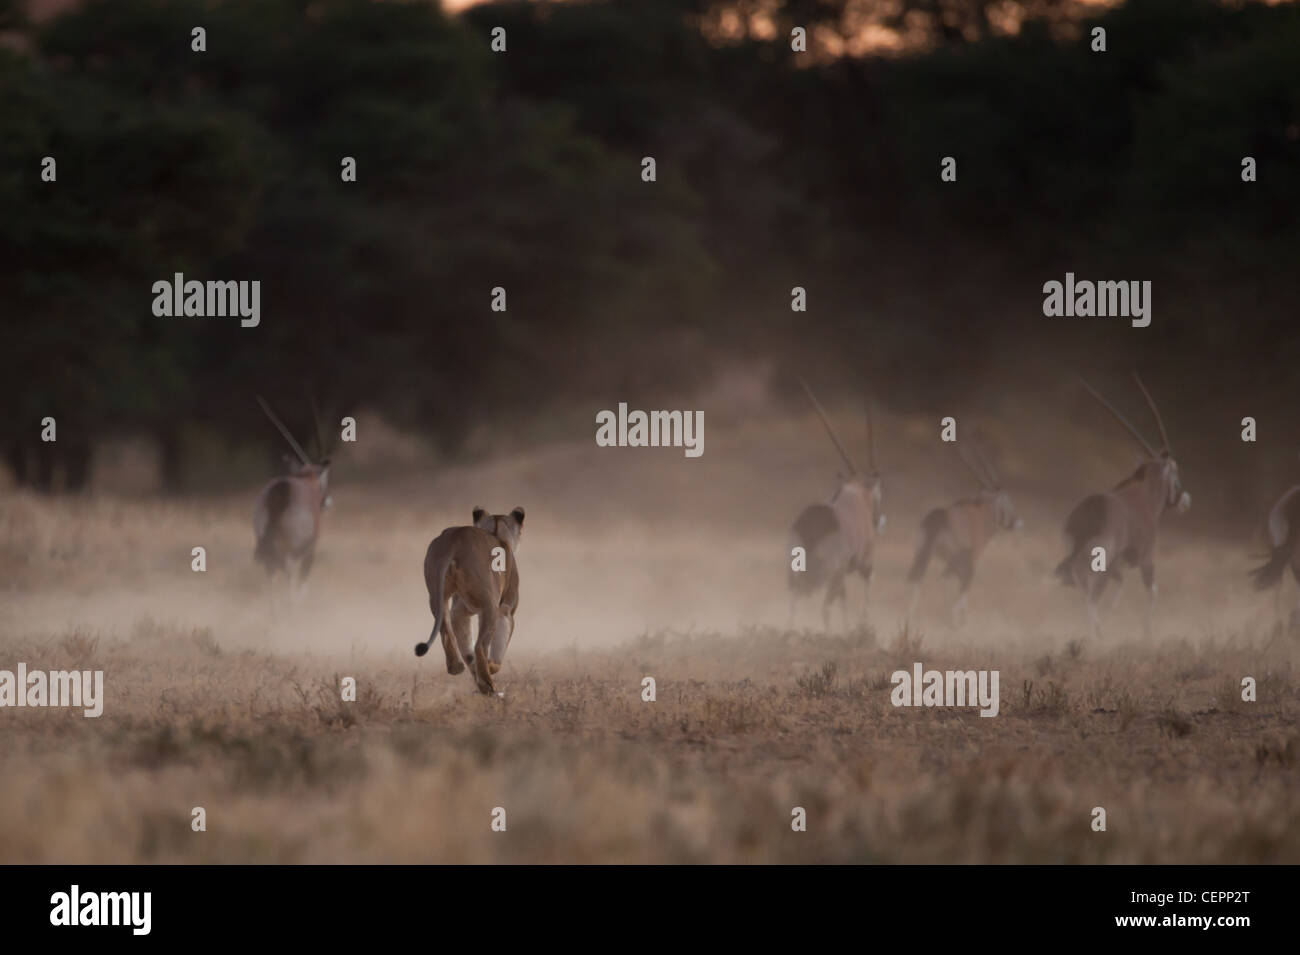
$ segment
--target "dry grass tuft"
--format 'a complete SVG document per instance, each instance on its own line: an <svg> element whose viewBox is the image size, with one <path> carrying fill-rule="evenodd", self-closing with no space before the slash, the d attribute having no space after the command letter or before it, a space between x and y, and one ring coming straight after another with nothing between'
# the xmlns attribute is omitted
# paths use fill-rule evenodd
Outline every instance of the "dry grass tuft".
<svg viewBox="0 0 1300 955"><path fill-rule="evenodd" d="M1003 690L1001 715L988 720L974 710L896 709L889 702L894 662L915 655L920 636L909 633L886 649L850 637L749 629L733 635L665 631L612 650L515 655L499 677L505 699L480 698L467 683L402 657L358 657L346 672L332 659L303 654L225 653L205 631L145 620L119 639L76 632L0 643L5 653L77 655L107 670L106 711L98 721L55 710L8 711L0 751L10 782L0 793L0 857L7 861L141 862L542 861L733 862L1278 862L1300 860L1300 814L1291 795L1300 779L1297 703L1284 660L1264 663L1252 647L1207 650L1201 678L1172 679L1187 651L1178 646L1064 652L1056 677L1039 678L1041 653L996 654ZM1252 667L1265 675L1273 700L1227 708L1236 674ZM927 651L926 667L969 667L970 649ZM1105 804L1113 821L1106 839L1090 832L1089 811ZM794 805L809 811L809 831L792 836L788 822ZM490 811L507 808L508 834L490 833ZM189 831L192 807L208 810L208 832ZM656 675L658 699L641 701L643 674ZM343 677L356 679L356 702L343 701ZM1129 827L1122 820L1161 820Z"/></svg>

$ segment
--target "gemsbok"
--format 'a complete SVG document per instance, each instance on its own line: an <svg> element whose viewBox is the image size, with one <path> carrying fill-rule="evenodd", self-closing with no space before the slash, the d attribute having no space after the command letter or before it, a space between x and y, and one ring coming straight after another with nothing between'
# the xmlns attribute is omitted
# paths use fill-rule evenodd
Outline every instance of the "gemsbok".
<svg viewBox="0 0 1300 955"><path fill-rule="evenodd" d="M976 563L997 530L1016 530L1023 526L1009 495L1003 488L996 471L980 449L975 447L975 454L982 467L982 471L958 449L958 457L980 484L979 496L961 499L946 507L933 508L922 520L917 548L908 576L911 592L908 617L913 616L920 594L921 586L931 559L937 557L944 565L944 576L955 576L959 583L959 591L950 610L953 627L965 623L967 593L974 575Z"/></svg>
<svg viewBox="0 0 1300 955"><path fill-rule="evenodd" d="M1101 630L1096 603L1113 575L1118 586L1112 608L1117 601L1123 584L1121 562L1139 569L1148 594L1143 631L1149 636L1156 595L1155 557L1158 523L1165 510L1171 507L1184 514L1191 505L1191 497L1183 488L1160 412L1136 372L1134 377L1156 421L1163 445L1159 452L1108 402L1085 381L1080 380L1089 393L1111 413L1135 439L1146 455L1134 472L1108 492L1089 495L1069 513L1064 531L1072 549L1054 572L1068 585L1078 585L1084 592L1089 629L1095 638Z"/></svg>
<svg viewBox="0 0 1300 955"><path fill-rule="evenodd" d="M300 590L312 566L321 523L321 513L332 503L328 493L329 457L323 457L318 463L312 461L259 395L257 400L263 411L286 440L297 456L297 462L285 455L289 473L268 481L257 496L253 516L256 545L254 556L266 569L269 578L273 579L276 571L283 570L288 579L290 596ZM317 441L321 454L326 454L317 419Z"/></svg>
<svg viewBox="0 0 1300 955"><path fill-rule="evenodd" d="M868 439L870 473L864 475L855 465L837 436L825 412L807 384L801 383L848 470L848 474L841 474L839 486L827 502L810 505L803 509L792 526L788 553L791 567L789 576L790 602L789 625L793 627L796 598L826 588L822 611L824 628L830 630L830 607L837 597L847 626L845 577L851 572L860 573L868 589L873 576L875 537L884 530L885 520L882 504L882 485L874 454L874 433L870 402L867 409ZM802 556L796 554L795 547L802 549Z"/></svg>
<svg viewBox="0 0 1300 955"><path fill-rule="evenodd" d="M1269 554L1266 563L1250 571L1257 589L1261 591L1277 587L1275 601L1280 598L1282 581L1288 566L1294 579L1300 586L1300 485L1295 485L1282 494L1269 511L1267 521L1267 531L1269 543ZM1300 603L1291 612L1288 622L1288 629L1300 628Z"/></svg>

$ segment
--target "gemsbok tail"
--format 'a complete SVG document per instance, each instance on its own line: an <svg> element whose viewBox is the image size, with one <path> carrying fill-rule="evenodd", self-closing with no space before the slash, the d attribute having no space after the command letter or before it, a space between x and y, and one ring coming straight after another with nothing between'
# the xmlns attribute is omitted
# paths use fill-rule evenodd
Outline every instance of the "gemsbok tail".
<svg viewBox="0 0 1300 955"><path fill-rule="evenodd" d="M1297 535L1300 531L1300 488L1293 488L1281 497L1270 511L1268 519L1268 531L1270 550L1267 562L1251 571L1257 590L1267 590L1279 584L1288 564L1296 553Z"/></svg>
<svg viewBox="0 0 1300 955"><path fill-rule="evenodd" d="M827 570L823 556L825 544L842 532L833 508L825 504L814 504L805 508L796 519L791 532L792 543L804 547L807 571L801 572L791 571L788 576L790 588L795 592L805 593L814 589L826 579Z"/></svg>
<svg viewBox="0 0 1300 955"><path fill-rule="evenodd" d="M917 583L924 578L939 534L947 527L948 519L945 509L937 508L929 512L922 521L920 540L907 578L910 583Z"/></svg>
<svg viewBox="0 0 1300 955"><path fill-rule="evenodd" d="M291 488L287 480L277 480L267 490L265 499L266 521L262 536L257 540L254 557L269 569L281 563L281 557L275 553L273 542L274 533L279 524L281 517L290 504Z"/></svg>
<svg viewBox="0 0 1300 955"><path fill-rule="evenodd" d="M1065 525L1065 535L1070 542L1070 552L1056 567L1054 572L1068 587L1075 584L1074 567L1077 560L1088 541L1094 538L1102 528L1105 520L1105 499L1103 495L1095 494L1085 498L1070 514Z"/></svg>
<svg viewBox="0 0 1300 955"><path fill-rule="evenodd" d="M1283 545L1272 548L1270 555L1266 563L1250 571L1256 588L1261 591L1271 589L1280 582L1293 552L1293 543L1289 538Z"/></svg>

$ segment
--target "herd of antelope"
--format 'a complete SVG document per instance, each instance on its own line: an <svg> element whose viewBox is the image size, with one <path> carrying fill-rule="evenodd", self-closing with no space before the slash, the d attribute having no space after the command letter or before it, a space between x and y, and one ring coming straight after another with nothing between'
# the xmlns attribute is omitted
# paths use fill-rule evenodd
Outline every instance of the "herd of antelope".
<svg viewBox="0 0 1300 955"><path fill-rule="evenodd" d="M1158 451L1118 410L1083 380L1083 387L1121 423L1144 453L1135 470L1109 490L1088 495L1071 510L1063 527L1070 550L1054 571L1064 584L1078 587L1083 595L1089 632L1094 638L1100 633L1099 598L1113 581L1118 600L1125 567L1138 569L1148 594L1143 628L1149 634L1156 597L1155 550L1159 521L1167 509L1186 512L1192 500L1183 487L1162 416L1137 373L1133 376L1154 418L1162 441ZM789 576L791 626L797 597L823 590L822 623L829 630L831 609L838 598L845 617L845 579L854 571L869 584L874 574L874 541L885 525L881 475L875 461L875 438L868 404L869 474L856 467L811 388L801 383L847 469L829 501L804 507L791 527L790 552L802 549L803 563L792 561ZM907 617L914 615L927 569L934 558L943 564L945 576L956 577L959 590L950 610L954 627L965 622L967 593L978 561L996 531L1020 529L1022 522L990 461L976 444L970 457L959 446L958 457L979 482L979 494L930 510L922 519L915 555L907 575L911 591ZM1267 562L1251 572L1260 591L1279 585L1288 566L1300 585L1300 487L1289 488L1268 513L1270 553ZM1300 605L1291 613L1290 626L1300 626Z"/></svg>
<svg viewBox="0 0 1300 955"><path fill-rule="evenodd" d="M1083 594L1089 631L1095 638L1100 630L1098 600L1113 580L1118 599L1125 566L1138 569L1148 594L1144 627L1149 634L1156 597L1155 550L1159 521L1167 509L1185 512L1190 506L1163 420L1149 392L1135 372L1134 378L1155 420L1162 444L1158 450L1111 404L1082 379L1083 386L1134 438L1144 454L1134 471L1109 490L1088 495L1071 510L1063 527L1070 550L1054 571L1066 585L1078 587ZM416 645L416 656L424 656L435 638L441 637L449 673L458 674L469 666L479 691L489 694L513 633L520 585L515 557L524 518L523 507L497 516L475 507L470 524L446 529L429 545L424 574L435 624L428 640ZM881 472L877 466L871 404L867 402L868 472L857 467L811 389L800 382L846 468L831 499L804 507L790 528L790 554L802 550L803 561L789 573L790 622L793 626L797 598L823 590L822 619L829 630L832 605L838 600L847 621L845 578L858 573L868 590L873 577L875 543L885 526ZM910 591L908 618L914 614L930 562L937 559L959 586L950 610L954 627L965 623L967 597L977 563L996 531L1020 529L1022 522L990 459L975 445L969 455L959 446L957 456L979 483L977 494L931 510L922 518L916 551L907 575ZM316 415L319 460L313 461L260 396L257 402L297 456L285 458L289 472L265 484L254 506L255 557L271 577L283 570L291 592L300 589L311 568L324 512L331 504L328 487L330 462ZM1269 557L1252 575L1259 590L1278 587L1288 567L1300 585L1300 488L1298 484L1283 494L1268 513ZM478 639L471 642L469 620L478 616ZM1300 626L1300 605L1291 613L1290 624Z"/></svg>

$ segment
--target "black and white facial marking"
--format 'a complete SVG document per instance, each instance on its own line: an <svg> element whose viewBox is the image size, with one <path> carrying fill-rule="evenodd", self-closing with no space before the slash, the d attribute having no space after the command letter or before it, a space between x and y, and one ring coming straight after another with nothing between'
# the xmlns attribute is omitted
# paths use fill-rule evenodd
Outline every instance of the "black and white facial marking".
<svg viewBox="0 0 1300 955"><path fill-rule="evenodd" d="M886 522L886 518L883 508L883 492L880 474L874 473L871 480L871 495L873 511L873 524L877 533L883 532Z"/></svg>
<svg viewBox="0 0 1300 955"><path fill-rule="evenodd" d="M1162 478L1165 488L1165 500L1167 506L1176 508L1179 513L1184 513L1189 509L1191 501L1190 496L1183 488L1180 477L1177 462L1169 456L1167 452L1162 455Z"/></svg>
<svg viewBox="0 0 1300 955"><path fill-rule="evenodd" d="M994 493L994 513L997 524L1004 530L1017 530L1023 526L1023 522L1016 511L1009 495L1005 490L997 489Z"/></svg>

